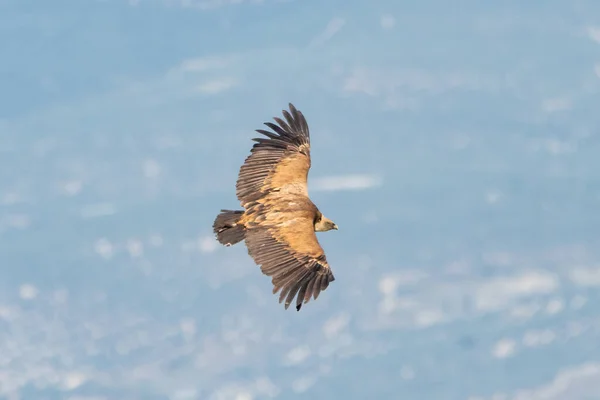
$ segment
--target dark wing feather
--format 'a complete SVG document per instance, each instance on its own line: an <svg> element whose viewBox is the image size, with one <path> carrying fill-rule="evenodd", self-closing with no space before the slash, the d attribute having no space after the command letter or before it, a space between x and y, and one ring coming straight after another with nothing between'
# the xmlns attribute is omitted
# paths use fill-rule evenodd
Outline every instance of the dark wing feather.
<svg viewBox="0 0 600 400"><path fill-rule="evenodd" d="M247 157L239 172L236 184L236 195L243 206L262 197L269 192L276 191L301 194L308 196L307 187L307 177L310 166L310 138L308 125L303 115L290 102L289 106L290 111L283 110L285 121L279 118L273 118L278 125L268 122L264 124L274 131L256 130L267 138L254 138L255 143L252 148L250 156Z"/></svg>
<svg viewBox="0 0 600 400"><path fill-rule="evenodd" d="M325 290L335 278L327 262L325 254L316 237L310 211L306 211L278 212L280 222L266 221L248 230L245 237L249 254L260 267L263 273L272 278L273 290L274 294L280 291L279 302L285 301L286 310L296 296L296 309L298 310L312 298L317 299L321 291Z"/></svg>

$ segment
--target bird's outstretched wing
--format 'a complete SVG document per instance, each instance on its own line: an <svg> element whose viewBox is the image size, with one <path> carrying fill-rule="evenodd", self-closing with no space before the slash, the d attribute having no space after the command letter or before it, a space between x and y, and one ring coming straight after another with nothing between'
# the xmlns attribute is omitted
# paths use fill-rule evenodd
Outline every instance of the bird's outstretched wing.
<svg viewBox="0 0 600 400"><path fill-rule="evenodd" d="M297 295L295 308L299 311L303 303L307 303L312 296L316 300L321 291L325 290L335 278L327 262L324 252L317 239L314 229L314 206L302 206L302 202L296 203L296 207L286 209L286 196L279 199L275 198L271 204L257 204L255 223L246 231L246 244L249 254L260 267L262 272L266 275L272 277L273 290L274 294L281 290L279 298L280 303L285 299L286 310Z"/></svg>
<svg viewBox="0 0 600 400"><path fill-rule="evenodd" d="M256 142L252 148L251 153L246 159L239 172L236 184L236 195L243 206L262 197L272 191L278 191L284 193L293 193L308 196L307 185L307 178L311 163L310 156L310 140L308 124L302 113L290 103L289 107L290 111L284 110L283 114L285 121L277 117L274 118L278 125L269 122L265 123L273 132L258 129L257 132L263 134L267 138L254 138Z"/></svg>

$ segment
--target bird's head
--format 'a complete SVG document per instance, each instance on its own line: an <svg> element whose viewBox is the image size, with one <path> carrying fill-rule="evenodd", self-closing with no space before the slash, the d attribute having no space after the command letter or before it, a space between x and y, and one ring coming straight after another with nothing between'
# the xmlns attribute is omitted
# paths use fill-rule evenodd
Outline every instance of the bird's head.
<svg viewBox="0 0 600 400"><path fill-rule="evenodd" d="M338 227L334 222L323 215L319 213L319 215L315 221L314 226L316 232L323 232L331 230L338 230Z"/></svg>

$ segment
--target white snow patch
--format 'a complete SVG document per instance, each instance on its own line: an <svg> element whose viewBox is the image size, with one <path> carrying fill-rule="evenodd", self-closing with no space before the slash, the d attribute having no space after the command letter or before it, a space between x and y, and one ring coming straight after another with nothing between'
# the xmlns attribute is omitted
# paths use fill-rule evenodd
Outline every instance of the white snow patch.
<svg viewBox="0 0 600 400"><path fill-rule="evenodd" d="M499 310L504 308L517 299L538 294L546 294L551 293L558 289L559 285L559 280L557 276L548 272L536 271L530 271L516 276L496 278L485 282L478 287L475 294L475 302L477 309L484 311L492 311Z"/></svg>
<svg viewBox="0 0 600 400"><path fill-rule="evenodd" d="M36 298L38 294L38 290L34 285L30 284L24 284L20 286L19 291L19 296L24 300L31 300Z"/></svg>
<svg viewBox="0 0 600 400"><path fill-rule="evenodd" d="M66 374L63 378L62 382L63 386L66 390L73 390L82 385L86 380L86 376L83 374L79 372L73 372Z"/></svg>
<svg viewBox="0 0 600 400"><path fill-rule="evenodd" d="M512 317L520 319L528 319L532 317L536 314L541 310L541 306L536 303L529 303L525 304L519 304L511 308L510 313Z"/></svg>
<svg viewBox="0 0 600 400"><path fill-rule="evenodd" d="M502 198L502 194L500 191L496 190L490 190L486 192L485 199L487 203L491 205L494 204L498 203L501 199Z"/></svg>
<svg viewBox="0 0 600 400"><path fill-rule="evenodd" d="M170 71L170 74L174 74L182 72L194 72L192 73L204 72L210 70L225 68L231 64L232 60L230 57L211 56L209 57L202 57L189 59L185 60L177 67Z"/></svg>
<svg viewBox="0 0 600 400"><path fill-rule="evenodd" d="M156 247L161 247L164 243L164 241L161 235L159 234L154 234L149 238L149 242L151 246Z"/></svg>
<svg viewBox="0 0 600 400"><path fill-rule="evenodd" d="M273 398L277 397L280 392L280 390L269 378L265 376L266 377L260 377L256 380L255 385L256 391L260 394L266 397Z"/></svg>
<svg viewBox="0 0 600 400"><path fill-rule="evenodd" d="M547 304L545 310L547 314L552 314L550 315L556 314L560 312L564 309L564 302L560 299L551 299Z"/></svg>
<svg viewBox="0 0 600 400"><path fill-rule="evenodd" d="M445 315L441 311L432 309L430 310L423 310L416 312L414 318L416 326L423 328L432 326L439 323L443 321Z"/></svg>
<svg viewBox="0 0 600 400"><path fill-rule="evenodd" d="M415 375L416 375L414 370L412 367L408 366L402 366L400 372L400 377L404 380L410 380L414 379Z"/></svg>
<svg viewBox="0 0 600 400"><path fill-rule="evenodd" d="M186 319L181 320L179 325L183 336L184 336L187 341L190 341L195 337L197 329L196 328L196 323L194 319L190 318L186 318Z"/></svg>
<svg viewBox="0 0 600 400"><path fill-rule="evenodd" d="M413 270L409 270L398 273L388 274L382 277L379 281L379 291L384 295L391 295L395 293L400 286L406 286L415 285L419 283L428 276L426 274L419 271Z"/></svg>
<svg viewBox="0 0 600 400"><path fill-rule="evenodd" d="M547 113L551 113L563 111L570 109L572 106L571 100L565 97L557 97L553 98L548 98L543 100L541 107L543 111Z"/></svg>
<svg viewBox="0 0 600 400"><path fill-rule="evenodd" d="M397 279L395 279L395 277L390 276L386 276L379 281L379 291L384 295L391 295L395 293L399 285Z"/></svg>
<svg viewBox="0 0 600 400"><path fill-rule="evenodd" d="M198 398L198 394L197 390L192 388L187 388L189 389L180 389L176 390L172 396L171 395L170 400L194 400Z"/></svg>
<svg viewBox="0 0 600 400"><path fill-rule="evenodd" d="M537 347L550 344L556 338L556 334L550 330L543 330L539 331L535 330L530 330L525 333L523 339L523 344L528 347Z"/></svg>
<svg viewBox="0 0 600 400"><path fill-rule="evenodd" d="M556 139L548 139L544 141L543 146L548 153L554 155L559 155L571 153L575 152L577 149L576 144L568 141Z"/></svg>
<svg viewBox="0 0 600 400"><path fill-rule="evenodd" d="M587 299L585 297L580 295L576 295L571 299L570 304L571 309L575 309L576 310L581 308L587 303Z"/></svg>
<svg viewBox="0 0 600 400"><path fill-rule="evenodd" d="M568 323L566 330L566 338L569 339L575 338L582 335L587 329L587 328L583 323L576 321L572 321Z"/></svg>
<svg viewBox="0 0 600 400"><path fill-rule="evenodd" d="M596 398L600 390L600 363L587 363L574 367L566 368L559 372L551 382L533 389L523 389L518 391L513 395L507 398L514 400L585 400Z"/></svg>
<svg viewBox="0 0 600 400"><path fill-rule="evenodd" d="M588 27L587 30L588 37L597 43L599 43L600 45L600 27L596 27L594 26L592 27Z"/></svg>
<svg viewBox="0 0 600 400"><path fill-rule="evenodd" d="M129 239L127 243L127 249L131 257L134 258L140 257L143 255L144 249L143 244L140 240L136 239Z"/></svg>
<svg viewBox="0 0 600 400"><path fill-rule="evenodd" d="M235 400L253 400L254 398L254 397L251 393L247 392L241 392L236 395Z"/></svg>
<svg viewBox="0 0 600 400"><path fill-rule="evenodd" d="M62 189L65 194L69 196L74 196L80 193L82 189L84 183L80 180L71 180L66 182L62 184Z"/></svg>
<svg viewBox="0 0 600 400"><path fill-rule="evenodd" d="M158 161L157 161L153 159L149 159L144 161L142 168L144 175L147 179L155 179L159 177L161 173L162 169L161 166Z"/></svg>
<svg viewBox="0 0 600 400"><path fill-rule="evenodd" d="M311 354L311 349L307 346L298 346L290 351L286 356L285 361L285 365L296 365L300 364L306 360Z"/></svg>
<svg viewBox="0 0 600 400"><path fill-rule="evenodd" d="M13 205L23 201L23 200L20 195L16 192L8 192L3 195L2 200L2 204L7 205Z"/></svg>
<svg viewBox="0 0 600 400"><path fill-rule="evenodd" d="M397 309L397 304L396 299L392 296L386 296L379 304L379 312L383 314L390 314L395 311L396 307Z"/></svg>
<svg viewBox="0 0 600 400"><path fill-rule="evenodd" d="M579 286L588 287L595 287L600 286L600 268L582 267L576 267L570 270L569 277L572 282Z"/></svg>
<svg viewBox="0 0 600 400"><path fill-rule="evenodd" d="M116 212L116 208L114 204L110 203L98 203L86 205L81 208L80 213L81 217L85 219L102 217L107 216L114 215Z"/></svg>
<svg viewBox="0 0 600 400"><path fill-rule="evenodd" d="M311 388L316 382L316 380L314 377L306 376L305 377L299 378L293 381L292 386L293 391L297 393L301 393L305 392Z"/></svg>
<svg viewBox="0 0 600 400"><path fill-rule="evenodd" d="M64 289L60 289L53 292L53 301L57 304L66 304L68 300L69 296L69 294L68 290Z"/></svg>
<svg viewBox="0 0 600 400"><path fill-rule="evenodd" d="M394 28L396 21L393 15L389 14L385 14L380 17L380 26L385 30L389 30Z"/></svg>
<svg viewBox="0 0 600 400"><path fill-rule="evenodd" d="M494 346L492 350L492 355L497 358L502 359L507 358L511 356L515 353L516 346L516 342L514 340L505 338L498 341Z"/></svg>
<svg viewBox="0 0 600 400"><path fill-rule="evenodd" d="M10 321L16 318L19 314L18 310L12 307L0 304L0 319L7 321Z"/></svg>
<svg viewBox="0 0 600 400"><path fill-rule="evenodd" d="M196 89L198 92L209 95L219 94L220 93L228 90L236 86L237 82L233 78L229 77L222 77L209 81L205 82L197 86Z"/></svg>
<svg viewBox="0 0 600 400"><path fill-rule="evenodd" d="M198 248L201 253L211 253L217 250L218 246L218 243L214 237L210 236L204 236L198 239Z"/></svg>
<svg viewBox="0 0 600 400"><path fill-rule="evenodd" d="M331 39L342 29L346 22L344 18L338 17L333 17L328 23L323 31L311 40L310 46L318 46L323 44Z"/></svg>
<svg viewBox="0 0 600 400"><path fill-rule="evenodd" d="M106 259L108 259L112 258L114 251L114 247L110 241L105 238L101 238L96 241L94 248L97 254Z"/></svg>
<svg viewBox="0 0 600 400"><path fill-rule="evenodd" d="M369 174L354 174L348 175L330 176L315 178L311 186L311 190L320 191L330 191L353 190L363 190L380 186L382 184L383 180L381 176Z"/></svg>
<svg viewBox="0 0 600 400"><path fill-rule="evenodd" d="M213 392L209 398L209 400L254 400L254 396L253 392L251 388L240 385L236 383L231 384L227 384L219 388Z"/></svg>
<svg viewBox="0 0 600 400"><path fill-rule="evenodd" d="M326 321L323 327L324 334L326 338L331 339L336 337L347 327L350 320L350 316L346 312L331 318Z"/></svg>

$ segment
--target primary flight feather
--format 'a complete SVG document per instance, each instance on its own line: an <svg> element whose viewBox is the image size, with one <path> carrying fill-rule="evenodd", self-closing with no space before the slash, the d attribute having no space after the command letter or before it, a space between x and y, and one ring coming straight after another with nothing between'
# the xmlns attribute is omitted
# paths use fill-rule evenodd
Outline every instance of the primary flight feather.
<svg viewBox="0 0 600 400"><path fill-rule="evenodd" d="M269 122L264 124L272 130L255 130L266 137L253 139L255 143L240 170L236 184L236 195L244 210L221 210L212 227L220 244L230 246L244 240L249 253L264 274L272 278L273 293L280 291L279 302L285 301L286 310L295 298L297 311L312 298L316 300L320 293L335 279L322 248L319 243L315 233L338 228L336 224L322 214L308 196L307 179L311 164L309 127L305 118L290 102L289 111L283 110L283 119L274 117L276 124Z"/></svg>

